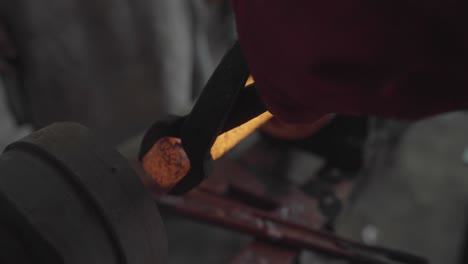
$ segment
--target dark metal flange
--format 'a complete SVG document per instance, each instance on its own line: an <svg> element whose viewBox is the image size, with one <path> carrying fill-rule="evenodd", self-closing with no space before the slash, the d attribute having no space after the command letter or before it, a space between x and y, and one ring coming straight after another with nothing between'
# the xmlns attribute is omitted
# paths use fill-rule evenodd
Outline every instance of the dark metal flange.
<svg viewBox="0 0 468 264"><path fill-rule="evenodd" d="M150 264L167 262L167 246L164 228L157 208L148 191L125 159L114 150L102 144L84 127L71 123L59 123L41 130L9 146L0 158L0 207L4 224L8 226L8 230L16 230L16 236L26 253L32 261L23 263L99 263ZM10 264L20 256L14 252L1 252Z"/></svg>

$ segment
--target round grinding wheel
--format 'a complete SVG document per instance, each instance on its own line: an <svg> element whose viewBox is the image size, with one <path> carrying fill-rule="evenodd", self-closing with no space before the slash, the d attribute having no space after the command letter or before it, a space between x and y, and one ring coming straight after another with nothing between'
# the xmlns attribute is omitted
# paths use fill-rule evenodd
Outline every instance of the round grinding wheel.
<svg viewBox="0 0 468 264"><path fill-rule="evenodd" d="M149 193L125 159L112 149L103 145L84 127L71 123L58 123L41 130L9 146L0 157L0 234L2 238L0 244L0 263L32 263L103 264L107 263L144 264L167 263L167 245L165 231L157 208Z"/></svg>

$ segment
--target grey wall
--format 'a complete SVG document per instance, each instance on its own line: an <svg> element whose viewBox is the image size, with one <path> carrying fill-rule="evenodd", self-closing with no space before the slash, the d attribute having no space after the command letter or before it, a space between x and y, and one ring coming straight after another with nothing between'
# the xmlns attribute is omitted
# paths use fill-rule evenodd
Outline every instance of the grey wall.
<svg viewBox="0 0 468 264"><path fill-rule="evenodd" d="M0 0L0 19L4 21L18 47L20 58L21 85L18 89L22 91L27 116L35 127L41 127L56 121L71 120L80 122L96 130L110 142L116 143L141 130L168 112L182 112L189 108L193 97L209 76L221 53L229 46L233 38L232 22L222 3L197 0L30 0Z"/></svg>

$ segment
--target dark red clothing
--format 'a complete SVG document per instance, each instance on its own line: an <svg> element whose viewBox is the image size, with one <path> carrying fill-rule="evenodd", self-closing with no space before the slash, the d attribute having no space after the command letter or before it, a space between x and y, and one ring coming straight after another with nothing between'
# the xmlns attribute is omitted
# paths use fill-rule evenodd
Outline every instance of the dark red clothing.
<svg viewBox="0 0 468 264"><path fill-rule="evenodd" d="M312 121L326 113L361 114L403 118L418 118L434 114L468 107L468 30L466 1L450 0L437 2L433 0L327 0L323 1L311 0L232 0L237 22L240 43L251 68L258 89L271 112L281 119L292 122Z"/></svg>

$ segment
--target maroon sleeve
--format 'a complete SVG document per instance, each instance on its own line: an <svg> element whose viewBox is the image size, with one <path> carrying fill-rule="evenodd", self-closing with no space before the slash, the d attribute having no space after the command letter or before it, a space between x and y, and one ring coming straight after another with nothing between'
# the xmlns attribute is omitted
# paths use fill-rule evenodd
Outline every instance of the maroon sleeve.
<svg viewBox="0 0 468 264"><path fill-rule="evenodd" d="M402 118L418 118L438 113L465 108L468 104L468 66L467 61L468 53L466 20L468 12L464 1L406 0L329 0L325 1L313 0L231 0L235 11L240 42L260 92L269 109L279 118L291 122L307 122L327 113L337 113L357 115L366 114Z"/></svg>

